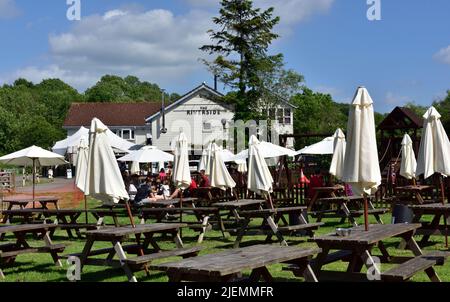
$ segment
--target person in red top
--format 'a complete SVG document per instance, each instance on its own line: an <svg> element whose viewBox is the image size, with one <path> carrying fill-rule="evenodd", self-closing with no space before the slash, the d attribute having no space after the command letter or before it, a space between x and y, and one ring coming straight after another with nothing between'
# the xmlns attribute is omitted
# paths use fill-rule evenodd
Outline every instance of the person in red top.
<svg viewBox="0 0 450 302"><path fill-rule="evenodd" d="M187 190L184 190L183 195L183 197L188 197L192 195L194 191L194 190L198 188L198 186L194 178L195 177L191 177L191 183ZM172 199L177 198L179 197L180 189L176 189L168 199Z"/></svg>
<svg viewBox="0 0 450 302"><path fill-rule="evenodd" d="M210 182L208 178L205 173L205 170L201 170L200 173L200 178L199 187L203 187L202 188L206 187L210 187Z"/></svg>

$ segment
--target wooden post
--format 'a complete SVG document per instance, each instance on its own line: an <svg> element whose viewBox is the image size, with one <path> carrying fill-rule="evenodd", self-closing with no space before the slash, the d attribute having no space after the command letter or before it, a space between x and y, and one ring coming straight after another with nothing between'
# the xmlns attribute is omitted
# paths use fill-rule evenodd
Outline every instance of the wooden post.
<svg viewBox="0 0 450 302"><path fill-rule="evenodd" d="M32 174L32 186L33 184L32 191L33 205L33 209L35 209L35 185L36 169L36 162L35 164L36 159L33 158L33 162L32 169L33 169Z"/></svg>
<svg viewBox="0 0 450 302"><path fill-rule="evenodd" d="M365 227L365 231L367 231L369 230L368 211L368 205L367 194L365 193L363 194L364 204L364 213Z"/></svg>
<svg viewBox="0 0 450 302"><path fill-rule="evenodd" d="M443 206L445 203L445 194L444 189L443 178L442 173L439 178L440 182L440 186L442 202ZM445 231L445 247L448 248L448 234L447 219L446 215L443 215Z"/></svg>

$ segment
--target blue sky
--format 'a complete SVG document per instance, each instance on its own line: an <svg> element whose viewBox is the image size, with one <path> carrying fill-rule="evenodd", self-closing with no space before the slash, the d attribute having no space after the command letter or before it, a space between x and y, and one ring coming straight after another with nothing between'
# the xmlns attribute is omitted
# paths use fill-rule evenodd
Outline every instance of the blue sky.
<svg viewBox="0 0 450 302"><path fill-rule="evenodd" d="M2 38L0 73L0 84L13 82L17 77L25 77L37 83L43 78L58 77L82 91L96 82L102 74L137 75L142 79L157 83L168 90L183 93L204 81L212 85L212 78L198 59L203 55L197 48L208 41L207 30L212 27L211 18L218 12L218 1L208 0L168 0L136 1L114 0L81 0L81 21L69 21L66 16L67 7L66 0L0 0L0 34ZM450 0L381 0L381 20L370 22L365 15L369 7L365 0L256 0L255 5L264 7L273 6L283 22L276 28L282 37L272 46L271 51L284 53L288 67L304 75L308 86L315 90L330 93L338 102L349 102L359 84L366 86L374 99L377 112L388 112L396 106L411 102L426 105L443 96L450 87Z"/></svg>

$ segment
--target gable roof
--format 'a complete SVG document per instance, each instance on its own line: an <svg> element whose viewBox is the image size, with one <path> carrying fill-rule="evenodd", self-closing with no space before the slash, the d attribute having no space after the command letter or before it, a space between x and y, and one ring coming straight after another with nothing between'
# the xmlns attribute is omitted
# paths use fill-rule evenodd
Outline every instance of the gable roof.
<svg viewBox="0 0 450 302"><path fill-rule="evenodd" d="M423 127L423 118L418 116L414 111L409 108L405 107L397 107L377 126L378 130L384 130L407 129L419 129Z"/></svg>
<svg viewBox="0 0 450 302"><path fill-rule="evenodd" d="M90 126L91 120L96 117L102 121L106 126L146 126L145 118L161 110L161 102L141 102L139 103L72 103L67 115L63 127L71 127Z"/></svg>
<svg viewBox="0 0 450 302"><path fill-rule="evenodd" d="M223 97L224 95L209 86L205 83L202 83L202 84L193 89L182 96L176 101L165 107L165 109L166 113L174 108L175 108L193 97L201 90L205 90L213 95L217 97ZM146 122L149 122L162 113L159 111L152 114L147 115ZM226 103L222 105L226 106Z"/></svg>

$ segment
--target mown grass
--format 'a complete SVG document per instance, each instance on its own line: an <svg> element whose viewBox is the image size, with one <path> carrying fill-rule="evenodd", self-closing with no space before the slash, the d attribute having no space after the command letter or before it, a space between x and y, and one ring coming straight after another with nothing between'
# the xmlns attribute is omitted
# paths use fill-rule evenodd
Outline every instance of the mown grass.
<svg viewBox="0 0 450 302"><path fill-rule="evenodd" d="M63 268L56 267L49 254L29 254L18 256L14 266L3 269L5 276L4 282L67 282L66 272L69 265L63 260ZM85 266L81 276L83 282L126 282L127 278L121 269L93 266ZM206 234L200 255L213 253L232 248L235 237L231 236L224 238L219 230L210 230ZM53 243L63 243L67 245L63 255L81 252L85 242L82 238L69 240L65 231L58 230L53 239ZM291 272L282 270L282 265L271 265L269 269L276 281L291 282L303 281L294 277ZM163 272L151 271L149 277L142 271L135 274L139 281L148 282L165 282L169 280ZM339 224L339 219L326 219L326 224L317 231L316 235L326 234L332 232L338 227L350 227L349 223ZM396 249L401 239L392 239L385 242L390 254L397 256L412 256L411 252ZM308 242L306 237L287 236L289 245L301 247L315 247L314 242ZM183 231L183 241L186 246L196 245L198 233L186 227ZM445 250L443 236L434 236L430 239L434 244L423 248L425 250ZM265 236L245 236L241 246L245 246L263 243ZM450 281L450 264L442 266L437 266L436 270L443 281ZM336 262L323 267L327 270L345 271L346 263ZM164 249L170 249L176 246L169 238L164 239L158 239L158 243ZM412 281L420 282L429 281L425 273L420 273L414 277ZM110 243L95 243L94 248L110 247ZM389 223L392 215L388 214L382 217L384 222ZM125 215L119 219L124 224L130 223ZM155 263L181 259L176 257L157 261ZM14 236L10 235L5 238L5 242L10 242L14 240ZM36 245L43 243L30 238L29 243ZM381 268L382 272L392 266L383 264ZM376 247L373 251L373 255L382 255ZM192 220L195 218L187 216L184 220ZM252 223L256 225L261 223L256 220ZM95 207L94 202L90 201L90 206ZM113 223L107 219L106 223ZM135 223L139 223L137 217ZM362 217L358 221L362 223ZM250 272L244 272L245 276ZM84 219L83 215L80 219Z"/></svg>

